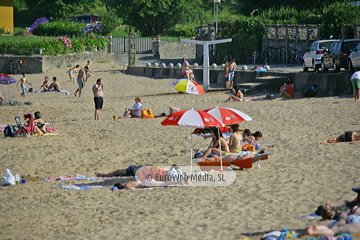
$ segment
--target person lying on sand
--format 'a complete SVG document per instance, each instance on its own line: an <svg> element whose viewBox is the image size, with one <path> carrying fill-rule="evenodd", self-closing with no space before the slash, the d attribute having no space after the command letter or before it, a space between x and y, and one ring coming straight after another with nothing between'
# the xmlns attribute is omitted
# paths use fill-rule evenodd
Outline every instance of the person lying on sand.
<svg viewBox="0 0 360 240"><path fill-rule="evenodd" d="M165 187L172 185L185 185L185 183L184 182L176 181L146 181L148 180L144 181L144 185L143 186L141 182L134 181L130 181L123 183L118 183L114 184L114 187L117 187L117 189L124 190L131 190L143 188Z"/></svg>
<svg viewBox="0 0 360 240"><path fill-rule="evenodd" d="M360 216L358 215L351 215L339 220L336 223L330 227L325 226L321 225L313 225L309 227L306 231L306 235L313 236L332 236L336 234L341 234L345 233L350 234L360 234Z"/></svg>
<svg viewBox="0 0 360 240"><path fill-rule="evenodd" d="M360 131L353 132L351 131L346 131L346 132L340 135L339 137L320 142L321 143L328 143L345 142L349 142L360 141Z"/></svg>
<svg viewBox="0 0 360 240"><path fill-rule="evenodd" d="M120 169L113 171L115 172L107 173L101 173L95 172L95 175L98 177L106 177L123 176L135 176L137 170L141 168L143 166L139 165L132 165L125 169Z"/></svg>

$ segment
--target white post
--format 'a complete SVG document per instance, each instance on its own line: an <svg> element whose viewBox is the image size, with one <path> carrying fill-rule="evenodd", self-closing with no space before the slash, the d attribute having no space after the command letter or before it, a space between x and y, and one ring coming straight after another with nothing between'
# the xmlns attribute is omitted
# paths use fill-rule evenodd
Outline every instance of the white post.
<svg viewBox="0 0 360 240"><path fill-rule="evenodd" d="M210 81L209 76L209 45L214 44L229 42L233 41L231 40L233 39L223 39L219 40L207 41L191 40L181 39L181 42L196 44L202 45L204 46L203 53L203 88L205 92L209 90L209 85Z"/></svg>

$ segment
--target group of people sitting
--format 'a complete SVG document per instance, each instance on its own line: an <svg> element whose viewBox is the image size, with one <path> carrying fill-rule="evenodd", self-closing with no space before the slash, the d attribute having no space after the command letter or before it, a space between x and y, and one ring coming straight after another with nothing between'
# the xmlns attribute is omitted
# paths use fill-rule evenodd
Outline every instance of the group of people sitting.
<svg viewBox="0 0 360 240"><path fill-rule="evenodd" d="M352 201L345 201L344 205L337 206L333 206L327 203L323 205L319 206L315 213L322 216L323 219L328 220L335 220L327 226L319 225L313 225L309 227L306 231L306 235L315 236L331 236L344 233L351 234L360 234L360 188L353 188L352 190L357 193L358 193L358 197Z"/></svg>
<svg viewBox="0 0 360 240"><path fill-rule="evenodd" d="M216 127L211 128L211 135L203 135L203 139L204 138L212 137L212 140L207 150L196 149L197 157L204 159L204 160L213 155L224 156L223 160L225 161L242 160L246 158L251 157L256 154L256 151L261 150L261 146L256 142L261 139L263 135L260 131L253 133L248 129L240 130L240 124L237 123L230 126L231 134L229 141L224 137L221 131Z"/></svg>
<svg viewBox="0 0 360 240"><path fill-rule="evenodd" d="M61 88L60 82L58 81L56 77L53 77L53 82L51 83L48 76L45 76L44 82L43 83L40 87L39 91L42 92L46 92L51 91L60 92Z"/></svg>

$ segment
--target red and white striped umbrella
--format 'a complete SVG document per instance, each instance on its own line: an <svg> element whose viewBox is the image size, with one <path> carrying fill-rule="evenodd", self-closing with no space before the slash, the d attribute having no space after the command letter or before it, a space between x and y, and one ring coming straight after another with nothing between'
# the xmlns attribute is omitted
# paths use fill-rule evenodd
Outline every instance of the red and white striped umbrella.
<svg viewBox="0 0 360 240"><path fill-rule="evenodd" d="M170 125L181 126L199 128L211 126L223 126L223 123L221 122L215 117L210 114L203 111L200 111L192 109L190 110L183 110L175 113L171 115L161 122L162 125Z"/></svg>
<svg viewBox="0 0 360 240"><path fill-rule="evenodd" d="M210 114L222 122L223 124L228 125L252 120L252 118L246 114L236 109L232 108L228 108L216 107L217 108L213 108L204 110L204 112L206 112Z"/></svg>
<svg viewBox="0 0 360 240"><path fill-rule="evenodd" d="M205 112L192 109L190 110L183 110L175 113L171 115L161 122L162 125L179 126L192 127L196 128L201 127L201 128L205 127L216 126L220 127L224 124L211 115ZM190 159L191 173L192 171L192 139L191 137L190 148Z"/></svg>

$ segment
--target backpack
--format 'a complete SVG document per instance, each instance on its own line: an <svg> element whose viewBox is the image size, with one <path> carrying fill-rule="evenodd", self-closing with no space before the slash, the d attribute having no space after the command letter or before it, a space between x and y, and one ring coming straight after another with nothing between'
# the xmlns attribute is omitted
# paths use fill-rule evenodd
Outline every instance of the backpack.
<svg viewBox="0 0 360 240"><path fill-rule="evenodd" d="M316 97L317 95L317 85L315 84L310 88L303 94L305 98L306 97Z"/></svg>
<svg viewBox="0 0 360 240"><path fill-rule="evenodd" d="M5 137L15 137L15 130L13 126L11 125L7 125L4 129L4 133Z"/></svg>

